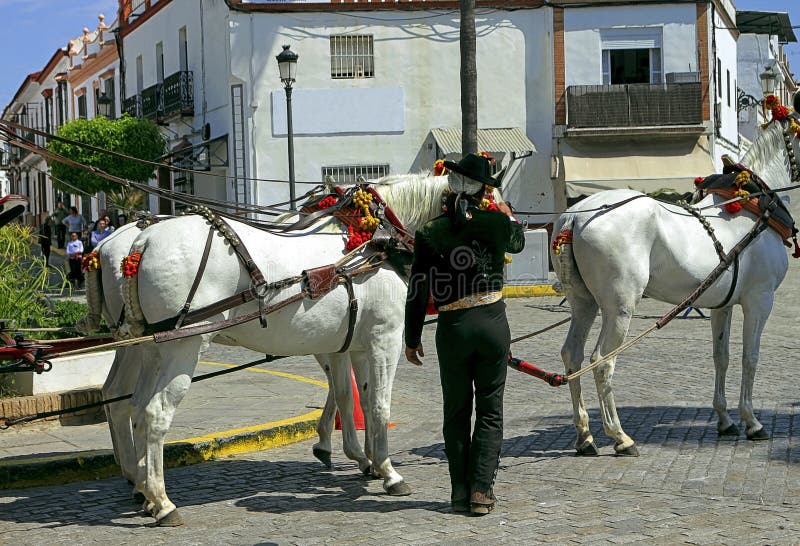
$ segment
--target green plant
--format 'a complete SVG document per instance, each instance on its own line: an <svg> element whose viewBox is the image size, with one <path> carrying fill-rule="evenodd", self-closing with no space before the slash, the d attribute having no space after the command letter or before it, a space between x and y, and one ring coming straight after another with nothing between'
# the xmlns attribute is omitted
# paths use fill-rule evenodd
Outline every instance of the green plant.
<svg viewBox="0 0 800 546"><path fill-rule="evenodd" d="M150 161L155 161L166 153L166 144L156 125L148 120L140 120L126 114L114 121L101 116L89 120L80 118L65 124L58 130L57 135L63 138ZM99 169L115 176L139 182L145 182L153 176L154 166L132 160L122 159L106 153L92 151L78 145L52 140L48 144L48 149L69 159ZM59 188L71 191L54 179L64 180L88 193L105 192L120 192L124 188L116 183L100 177L95 174L55 161L51 167L54 183Z"/></svg>
<svg viewBox="0 0 800 546"><path fill-rule="evenodd" d="M46 267L44 258L33 256L31 245L37 237L32 228L13 223L0 228L0 318L13 319L17 327L39 327L50 319L51 310L42 294L49 287L51 270ZM6 374L0 374L0 396L7 395L13 391L13 376ZM66 278L61 274L61 291L68 285Z"/></svg>

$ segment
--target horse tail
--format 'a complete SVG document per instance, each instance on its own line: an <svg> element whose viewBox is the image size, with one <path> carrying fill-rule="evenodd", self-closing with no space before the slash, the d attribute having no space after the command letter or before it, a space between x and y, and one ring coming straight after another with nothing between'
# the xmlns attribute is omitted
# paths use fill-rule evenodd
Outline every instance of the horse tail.
<svg viewBox="0 0 800 546"><path fill-rule="evenodd" d="M121 339L139 337L145 333L146 321L141 307L138 290L138 275L134 271L132 275L124 274L122 281L122 295L124 307L124 320L117 332L117 337ZM136 255L137 268L145 247L144 243L138 242L132 246L130 253L125 259L129 260Z"/></svg>
<svg viewBox="0 0 800 546"><path fill-rule="evenodd" d="M553 262L554 270L565 292L569 293L573 288L586 288L576 262L573 251L572 236L573 231L574 215L568 212L563 214L559 218L554 225L553 234L551 244L551 258Z"/></svg>
<svg viewBox="0 0 800 546"><path fill-rule="evenodd" d="M87 302L87 314L76 322L75 328L79 333L88 334L97 330L100 328L104 297L101 272L99 268L90 266L85 273L86 296ZM99 260L99 256L95 259Z"/></svg>

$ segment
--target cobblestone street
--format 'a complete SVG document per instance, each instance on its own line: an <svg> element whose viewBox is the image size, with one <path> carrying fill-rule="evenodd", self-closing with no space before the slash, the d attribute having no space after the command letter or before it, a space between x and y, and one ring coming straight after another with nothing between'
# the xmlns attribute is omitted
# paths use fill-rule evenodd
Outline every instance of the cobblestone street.
<svg viewBox="0 0 800 546"><path fill-rule="evenodd" d="M440 430L441 401L433 339L434 327L428 327L423 341L429 352L422 369L400 362L394 392L390 449L395 466L415 491L411 497L392 498L383 494L380 481L366 480L341 453L339 432L334 435L334 469L328 472L311 456L312 441L167 471L167 490L188 523L180 529L151 528L152 520L139 513L122 478L0 492L0 542L11 544L67 544L101 542L113 535L119 544L191 543L236 544L273 543L504 543L800 544L800 386L795 355L800 266L794 262L780 292L762 342L761 363L754 389L754 407L772 440L755 443L745 439L719 440L712 406L713 382L709 320L694 316L673 322L621 356L614 381L622 425L640 446L640 458L616 458L602 428L592 378L583 378L584 392L601 457L576 459L569 392L510 370L506 394L506 426L501 469L497 478L498 508L489 516L478 518L450 514L448 481ZM568 311L556 297L507 300L514 337L566 318ZM558 355L566 330L566 326L514 346L514 353L553 372L563 370ZM735 422L738 396L741 317L735 314L727 397ZM275 362L264 368L324 379L316 362L306 358ZM647 299L637 309L630 336L642 331L669 307ZM223 362L244 362L255 354L238 349L213 347L203 358ZM322 389L298 409L298 415L324 402Z"/></svg>

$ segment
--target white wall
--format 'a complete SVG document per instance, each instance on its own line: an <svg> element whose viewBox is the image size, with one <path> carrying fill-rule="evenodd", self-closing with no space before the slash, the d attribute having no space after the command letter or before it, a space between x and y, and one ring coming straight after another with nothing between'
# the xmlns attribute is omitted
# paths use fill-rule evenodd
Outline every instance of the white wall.
<svg viewBox="0 0 800 546"><path fill-rule="evenodd" d="M322 133L294 135L296 180L319 183L323 166L355 164L389 164L392 173L414 172L432 167L436 152L424 144L432 127L461 127L459 67L459 32L457 14L436 12L386 12L381 12L380 21L353 13L230 14L231 83L244 83L248 144L248 176L286 180L289 171L286 138L278 128L285 113L285 98L275 57L287 43L299 56L293 116L299 127L319 127ZM526 161L518 182L508 190L518 207L553 207L549 168L553 97L552 88L550 10L481 13L476 17L479 127L523 127L540 152ZM331 79L329 36L342 33L374 35L375 77L362 79ZM354 111L362 104L362 97L386 102L384 120L354 119L337 127L333 110L340 108L330 98ZM255 192L262 204L288 199L287 184L260 182ZM399 111L398 90L402 90L403 111ZM298 195L308 185L298 185ZM403 114L402 122L393 116Z"/></svg>
<svg viewBox="0 0 800 546"><path fill-rule="evenodd" d="M600 29L627 28L662 28L662 43L663 73L676 72L697 72L697 42L695 25L696 19L695 4L686 5L608 6L590 8L565 10L564 29L566 86L575 85L602 85L602 58Z"/></svg>
<svg viewBox="0 0 800 546"><path fill-rule="evenodd" d="M721 114L719 126L719 138L714 138L713 157L717 170L721 173L722 166L721 155L728 154L735 158L738 156L738 122L736 108L736 88L738 80L737 65L737 44L731 30L727 29L725 21L716 11L713 48L712 52L713 74L716 74L717 60L721 61L721 79L717 80L710 72L714 97L713 103L720 103L719 110ZM730 73L730 81L728 81L728 73Z"/></svg>

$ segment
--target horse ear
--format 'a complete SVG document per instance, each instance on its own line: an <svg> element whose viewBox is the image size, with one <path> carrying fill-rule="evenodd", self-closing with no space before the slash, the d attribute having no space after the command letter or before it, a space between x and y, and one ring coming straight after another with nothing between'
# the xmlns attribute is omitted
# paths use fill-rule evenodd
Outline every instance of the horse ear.
<svg viewBox="0 0 800 546"><path fill-rule="evenodd" d="M503 185L502 184L504 178L507 171L507 166L506 166L492 176L492 178L497 182L495 187L499 187Z"/></svg>

